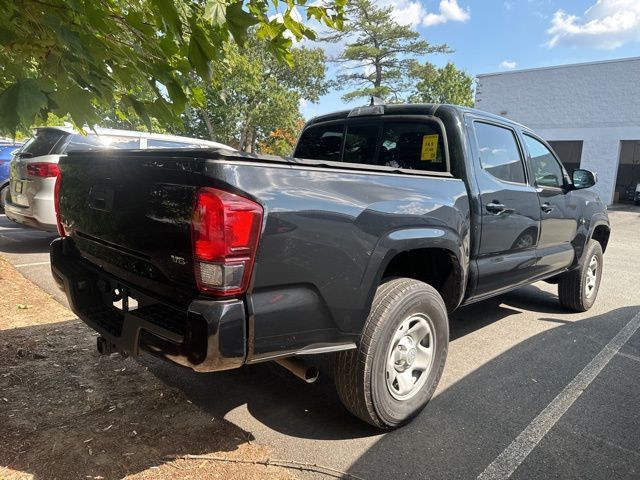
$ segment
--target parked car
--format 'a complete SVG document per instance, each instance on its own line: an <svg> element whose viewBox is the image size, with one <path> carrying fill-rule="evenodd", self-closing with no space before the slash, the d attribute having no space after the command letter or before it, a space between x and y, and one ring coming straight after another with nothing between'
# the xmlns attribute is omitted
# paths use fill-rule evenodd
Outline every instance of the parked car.
<svg viewBox="0 0 640 480"><path fill-rule="evenodd" d="M19 150L23 143L22 142L4 141L0 140L0 212L4 212L4 203L6 195L8 191L9 181L9 166L13 153Z"/></svg>
<svg viewBox="0 0 640 480"><path fill-rule="evenodd" d="M635 205L640 206L640 183L637 183L636 186L634 194L634 201Z"/></svg>
<svg viewBox="0 0 640 480"><path fill-rule="evenodd" d="M417 415L433 395L444 367L449 341L448 314L458 308L540 280L557 283L560 303L569 311L587 311L597 298L610 229L606 206L592 189L596 177L588 170L576 170L570 178L549 145L533 131L509 120L472 109L443 105L391 105L360 108L319 117L306 123L292 159L217 150L72 154L61 160L57 199L59 236L51 245L51 270L77 316L98 332L99 352L136 355L144 351L197 371L217 371L274 360L309 382L318 375L308 355L333 353L336 388L347 409L366 422L383 429L398 427Z"/></svg>
<svg viewBox="0 0 640 480"><path fill-rule="evenodd" d="M97 128L83 135L70 128L60 127L47 127L36 129L34 136L26 143L12 161L10 168L10 189L6 196L5 212L8 218L18 223L45 231L56 232L56 225L53 199L55 180L58 173L58 163L60 158L74 151L117 149L164 149L187 148L232 148L220 143L191 138L130 131Z"/></svg>

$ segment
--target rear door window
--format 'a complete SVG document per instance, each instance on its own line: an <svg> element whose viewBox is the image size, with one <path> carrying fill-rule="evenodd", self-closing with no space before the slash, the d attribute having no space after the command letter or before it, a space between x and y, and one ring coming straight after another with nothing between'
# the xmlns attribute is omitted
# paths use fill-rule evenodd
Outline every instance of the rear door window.
<svg viewBox="0 0 640 480"><path fill-rule="evenodd" d="M74 134L65 148L65 152L89 150L106 149L110 148L117 149L136 149L140 148L140 141L139 137L118 136L110 135L103 135L89 134L85 136L78 134Z"/></svg>
<svg viewBox="0 0 640 480"><path fill-rule="evenodd" d="M488 123L475 122L474 124L480 155L481 162L483 169L497 179L508 182L522 184L526 183L524 167L522 156L514 133L511 129Z"/></svg>
<svg viewBox="0 0 640 480"><path fill-rule="evenodd" d="M60 148L64 142L62 140L69 135L68 133L54 129L42 129L36 131L35 135L27 142L21 150L20 154L28 154L29 157L35 157L52 154L60 153Z"/></svg>
<svg viewBox="0 0 640 480"><path fill-rule="evenodd" d="M343 123L314 126L305 130L298 142L294 156L300 158L318 160L340 161L344 127Z"/></svg>

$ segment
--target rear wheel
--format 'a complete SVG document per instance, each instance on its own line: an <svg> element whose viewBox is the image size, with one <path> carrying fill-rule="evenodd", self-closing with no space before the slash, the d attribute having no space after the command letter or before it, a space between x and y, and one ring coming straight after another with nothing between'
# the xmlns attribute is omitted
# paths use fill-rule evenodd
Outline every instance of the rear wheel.
<svg viewBox="0 0 640 480"><path fill-rule="evenodd" d="M4 209L7 195L8 195L8 184L0 188L0 213L4 213Z"/></svg>
<svg viewBox="0 0 640 480"><path fill-rule="evenodd" d="M583 312L589 310L593 305L596 299L599 289L601 279L603 263L603 254L601 244L595 240L591 239L588 243L582 257L580 267L564 274L559 277L558 288L559 299L561 304L565 307L577 312Z"/></svg>
<svg viewBox="0 0 640 480"><path fill-rule="evenodd" d="M400 426L408 422L424 408L435 391L445 363L448 346L448 319L445 304L437 291L427 284L413 279L399 278L383 283L377 290L358 349L338 353L334 366L334 375L339 396L347 409L363 420L379 428L388 429Z"/></svg>

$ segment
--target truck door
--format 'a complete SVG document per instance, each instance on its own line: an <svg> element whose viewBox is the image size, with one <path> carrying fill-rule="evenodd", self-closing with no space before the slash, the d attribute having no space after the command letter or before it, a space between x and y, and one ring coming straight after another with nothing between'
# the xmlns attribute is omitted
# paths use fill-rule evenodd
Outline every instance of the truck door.
<svg viewBox="0 0 640 480"><path fill-rule="evenodd" d="M550 148L545 145L541 140L528 133L524 133L523 138L528 154L530 170L538 193L541 218L541 232L537 249L537 269L541 275L560 270L570 265L573 261L575 252L571 242L576 236L578 215L576 202L571 192L566 188L568 177L561 164Z"/></svg>
<svg viewBox="0 0 640 480"><path fill-rule="evenodd" d="M528 183L528 176L524 161L524 155L515 130L508 126L483 120L473 120L473 129L476 139L474 161L481 208L481 230L477 258L478 281L473 297L480 297L493 294L518 284L525 283L536 276L536 249L539 237L540 209L536 189Z"/></svg>

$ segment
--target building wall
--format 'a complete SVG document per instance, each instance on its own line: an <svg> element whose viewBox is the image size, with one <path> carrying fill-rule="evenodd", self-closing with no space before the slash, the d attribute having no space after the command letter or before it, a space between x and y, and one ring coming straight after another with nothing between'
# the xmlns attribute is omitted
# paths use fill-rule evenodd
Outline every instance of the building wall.
<svg viewBox="0 0 640 480"><path fill-rule="evenodd" d="M530 127L547 140L584 140L581 167L598 172L597 191L606 202L612 203L616 180L621 140L640 140L640 58L632 59L483 75L479 75L476 96L476 108L507 117Z"/></svg>

